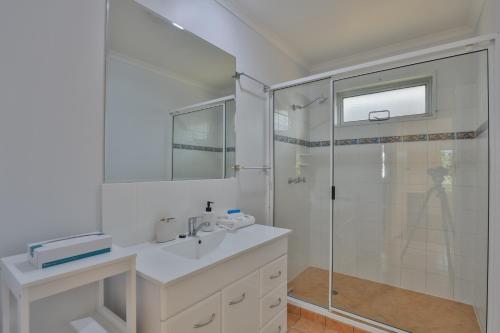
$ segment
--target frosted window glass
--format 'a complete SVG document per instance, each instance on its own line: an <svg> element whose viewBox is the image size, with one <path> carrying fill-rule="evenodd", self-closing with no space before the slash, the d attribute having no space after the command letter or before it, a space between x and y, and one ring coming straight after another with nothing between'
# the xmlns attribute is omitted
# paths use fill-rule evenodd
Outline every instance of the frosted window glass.
<svg viewBox="0 0 500 333"><path fill-rule="evenodd" d="M390 118L403 116L425 114L426 112L426 85L416 86L417 87L404 88L349 97L343 98L343 121L348 122L368 120L369 112L375 111L390 110Z"/></svg>

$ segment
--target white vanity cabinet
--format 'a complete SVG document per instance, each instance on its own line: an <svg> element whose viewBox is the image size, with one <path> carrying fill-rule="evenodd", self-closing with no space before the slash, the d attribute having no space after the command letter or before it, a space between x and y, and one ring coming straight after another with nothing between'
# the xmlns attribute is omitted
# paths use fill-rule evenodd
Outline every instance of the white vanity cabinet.
<svg viewBox="0 0 500 333"><path fill-rule="evenodd" d="M287 233L245 250L187 275L165 283L139 272L138 285L138 333L286 333L287 273Z"/></svg>
<svg viewBox="0 0 500 333"><path fill-rule="evenodd" d="M196 304L179 314L169 319L162 324L162 333L172 332L193 333L221 333L221 318L220 291L214 295Z"/></svg>
<svg viewBox="0 0 500 333"><path fill-rule="evenodd" d="M223 289L222 294L222 310L223 316L222 333L230 333L234 332L243 333L251 333L259 331L260 315L260 293L259 282L260 272L257 271L241 279L229 286Z"/></svg>

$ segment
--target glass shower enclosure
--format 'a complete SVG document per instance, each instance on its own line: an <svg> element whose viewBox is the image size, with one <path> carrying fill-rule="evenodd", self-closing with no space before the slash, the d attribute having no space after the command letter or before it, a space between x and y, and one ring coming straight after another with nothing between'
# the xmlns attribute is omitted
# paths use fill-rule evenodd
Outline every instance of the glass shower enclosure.
<svg viewBox="0 0 500 333"><path fill-rule="evenodd" d="M366 322L409 332L424 333L434 332L473 333L486 332L488 245L489 142L488 137L488 49L480 49L466 53L449 55L361 73L346 73L325 79L287 87L272 92L274 128L274 226L293 229L289 243L289 296Z"/></svg>

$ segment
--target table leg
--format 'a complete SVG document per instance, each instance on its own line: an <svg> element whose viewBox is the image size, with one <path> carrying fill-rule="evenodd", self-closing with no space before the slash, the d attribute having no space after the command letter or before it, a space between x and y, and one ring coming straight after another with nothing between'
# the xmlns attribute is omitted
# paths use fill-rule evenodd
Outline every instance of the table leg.
<svg viewBox="0 0 500 333"><path fill-rule="evenodd" d="M17 301L17 310L18 326L17 324L18 333L30 333L30 307L29 298L27 292L22 292L21 297Z"/></svg>
<svg viewBox="0 0 500 333"><path fill-rule="evenodd" d="M131 268L127 274L126 283L126 300L127 304L126 307L126 311L127 333L136 333L136 283L135 257Z"/></svg>
<svg viewBox="0 0 500 333"><path fill-rule="evenodd" d="M2 300L1 304L2 312L2 332L5 333L10 333L10 291L7 287L5 283L1 283L1 294Z"/></svg>

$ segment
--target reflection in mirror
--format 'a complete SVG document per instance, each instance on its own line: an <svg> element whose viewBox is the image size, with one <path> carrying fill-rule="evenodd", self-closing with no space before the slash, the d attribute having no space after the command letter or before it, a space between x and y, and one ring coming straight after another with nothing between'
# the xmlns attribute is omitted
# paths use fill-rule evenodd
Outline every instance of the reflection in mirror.
<svg viewBox="0 0 500 333"><path fill-rule="evenodd" d="M185 30L180 26L166 20L131 0L109 0L109 7L106 70L105 179L105 183L126 182L221 178L234 176L235 134L234 129L235 105L235 83L232 77L236 70L236 61L234 57Z"/></svg>
<svg viewBox="0 0 500 333"><path fill-rule="evenodd" d="M234 95L219 100L201 104L173 112L173 163L172 180L198 179L214 179L234 176L234 106ZM232 159L228 160L229 153L231 151Z"/></svg>

